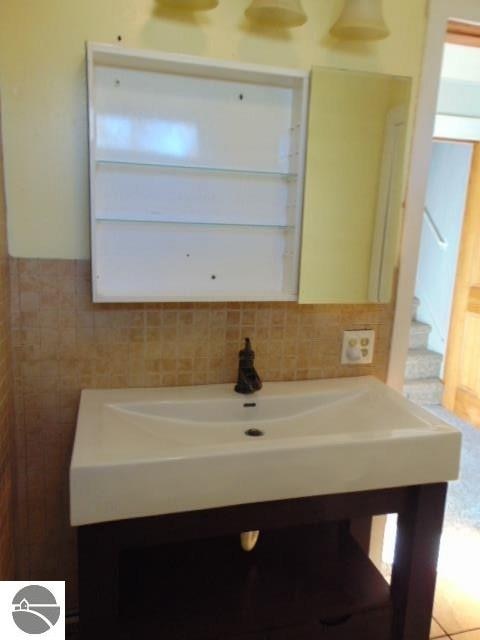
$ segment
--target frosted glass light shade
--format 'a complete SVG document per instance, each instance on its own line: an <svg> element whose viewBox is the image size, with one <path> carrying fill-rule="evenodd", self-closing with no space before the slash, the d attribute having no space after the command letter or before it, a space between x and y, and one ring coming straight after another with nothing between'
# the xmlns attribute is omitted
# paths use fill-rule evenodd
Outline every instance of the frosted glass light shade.
<svg viewBox="0 0 480 640"><path fill-rule="evenodd" d="M303 25L307 21L307 17L304 11L300 0L252 0L251 4L245 12L246 16L253 21L267 25L285 27L295 27Z"/></svg>
<svg viewBox="0 0 480 640"><path fill-rule="evenodd" d="M345 0L345 5L342 13L339 18L330 31L331 34L339 38L347 40L378 40L386 38L390 33L383 16L382 4L382 0Z"/></svg>
<svg viewBox="0 0 480 640"><path fill-rule="evenodd" d="M218 6L219 0L162 0L162 4L171 8L182 10L198 11L209 10L216 8Z"/></svg>

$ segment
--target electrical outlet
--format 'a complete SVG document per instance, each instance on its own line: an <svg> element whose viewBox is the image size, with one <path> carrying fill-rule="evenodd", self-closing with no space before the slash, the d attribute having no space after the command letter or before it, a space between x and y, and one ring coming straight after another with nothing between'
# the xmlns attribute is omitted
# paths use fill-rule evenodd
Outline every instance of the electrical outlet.
<svg viewBox="0 0 480 640"><path fill-rule="evenodd" d="M362 330L360 331L344 331L343 344L342 349L341 364L346 364L350 365L357 364L369 364L373 362L373 358L375 341L375 330Z"/></svg>

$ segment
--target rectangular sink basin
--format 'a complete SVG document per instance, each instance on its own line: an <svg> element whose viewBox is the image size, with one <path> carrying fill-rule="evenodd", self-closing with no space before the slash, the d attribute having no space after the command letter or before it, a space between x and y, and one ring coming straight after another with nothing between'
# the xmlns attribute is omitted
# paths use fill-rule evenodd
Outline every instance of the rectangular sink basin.
<svg viewBox="0 0 480 640"><path fill-rule="evenodd" d="M71 521L73 526L249 503L448 481L458 478L461 438L459 432L413 404L374 378L363 377L317 381L266 383L261 391L245 397L234 392L233 385L219 385L149 389L87 390L82 393L70 473Z"/></svg>

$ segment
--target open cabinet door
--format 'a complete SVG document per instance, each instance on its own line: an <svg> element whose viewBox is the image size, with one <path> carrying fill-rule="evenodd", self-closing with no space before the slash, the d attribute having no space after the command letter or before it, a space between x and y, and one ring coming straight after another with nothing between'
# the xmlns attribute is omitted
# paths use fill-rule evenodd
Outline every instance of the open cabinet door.
<svg viewBox="0 0 480 640"><path fill-rule="evenodd" d="M475 143L474 148L468 195L461 242L448 343L445 378L444 406L459 416L480 427L480 143Z"/></svg>

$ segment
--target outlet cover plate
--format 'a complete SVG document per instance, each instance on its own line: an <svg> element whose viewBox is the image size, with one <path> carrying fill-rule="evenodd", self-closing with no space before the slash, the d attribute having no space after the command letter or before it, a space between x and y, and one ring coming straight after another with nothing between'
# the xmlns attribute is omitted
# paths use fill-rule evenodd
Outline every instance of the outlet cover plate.
<svg viewBox="0 0 480 640"><path fill-rule="evenodd" d="M341 364L350 365L358 365L371 364L373 360L375 341L375 330L353 330L351 331L344 331L342 349Z"/></svg>

